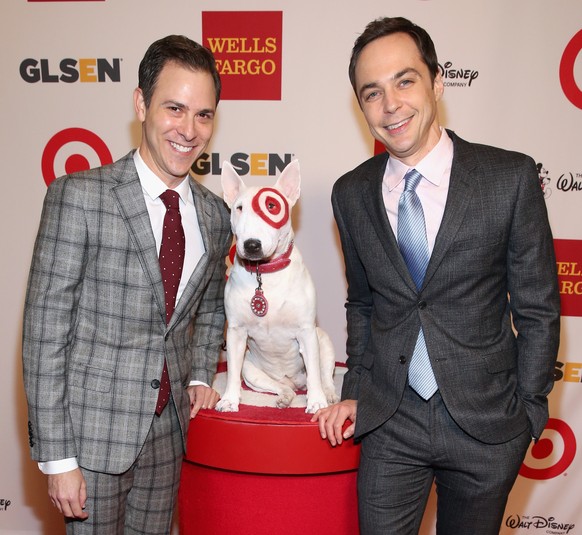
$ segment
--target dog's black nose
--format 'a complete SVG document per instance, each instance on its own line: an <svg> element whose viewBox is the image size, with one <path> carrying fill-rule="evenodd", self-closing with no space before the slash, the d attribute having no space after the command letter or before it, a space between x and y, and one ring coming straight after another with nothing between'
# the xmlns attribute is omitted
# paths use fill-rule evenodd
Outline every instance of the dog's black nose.
<svg viewBox="0 0 582 535"><path fill-rule="evenodd" d="M261 241L256 239L248 239L244 241L244 249L246 253L253 256L261 253L262 247Z"/></svg>

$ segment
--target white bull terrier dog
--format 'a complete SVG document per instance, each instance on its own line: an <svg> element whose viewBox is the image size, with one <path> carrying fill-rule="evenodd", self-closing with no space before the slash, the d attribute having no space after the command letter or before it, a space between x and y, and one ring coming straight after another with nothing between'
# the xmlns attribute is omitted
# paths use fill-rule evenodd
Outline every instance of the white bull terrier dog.
<svg viewBox="0 0 582 535"><path fill-rule="evenodd" d="M231 226L236 239L236 255L225 289L225 307L228 325L226 336L227 360L227 378L225 392L215 409L222 412L238 411L241 392L241 375L247 385L255 391L277 394L276 405L281 408L288 407L295 396L295 389L307 389L307 403L306 412L311 413L338 401L333 380L335 361L334 351L328 335L316 325L316 297L312 279L293 240L290 212L300 195L299 161L295 160L284 169L273 188L247 187L230 164L224 161L221 180L224 198L231 211Z"/></svg>

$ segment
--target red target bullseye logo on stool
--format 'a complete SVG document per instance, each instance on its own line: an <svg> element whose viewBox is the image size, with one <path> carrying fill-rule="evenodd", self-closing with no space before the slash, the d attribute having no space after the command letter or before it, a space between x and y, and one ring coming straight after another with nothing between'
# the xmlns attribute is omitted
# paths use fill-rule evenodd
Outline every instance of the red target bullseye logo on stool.
<svg viewBox="0 0 582 535"><path fill-rule="evenodd" d="M575 435L570 427L562 420L550 418L542 436L537 443L533 444L525 460L520 469L519 474L530 479L541 480L551 479L565 472L575 458L577 448Z"/></svg>
<svg viewBox="0 0 582 535"><path fill-rule="evenodd" d="M81 128L68 128L57 133L49 140L43 152L41 163L43 177L47 186L56 178L55 165L57 159L57 155L62 151L66 152L68 144L75 150L77 144L79 147L89 147L91 153L96 154L99 160L99 165L104 165L112 163L113 159L107 146L101 138L91 131ZM87 170L92 167L86 155L73 150L66 158L64 165L64 170L57 175L67 174Z"/></svg>
<svg viewBox="0 0 582 535"><path fill-rule="evenodd" d="M252 201L253 210L267 223L274 228L278 229L284 226L289 219L289 206L287 201L283 195L278 191L272 188L262 188L257 192Z"/></svg>

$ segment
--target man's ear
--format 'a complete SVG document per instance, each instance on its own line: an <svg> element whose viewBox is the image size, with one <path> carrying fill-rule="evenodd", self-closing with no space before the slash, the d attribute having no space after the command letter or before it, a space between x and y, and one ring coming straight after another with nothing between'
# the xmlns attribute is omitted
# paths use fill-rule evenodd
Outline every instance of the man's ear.
<svg viewBox="0 0 582 535"><path fill-rule="evenodd" d="M145 120L147 108L145 102L142 90L139 87L134 90L134 108L136 115L140 122L144 122Z"/></svg>
<svg viewBox="0 0 582 535"><path fill-rule="evenodd" d="M439 72L436 76L433 83L433 89L435 97L435 99L437 102L441 99L444 92L444 84L441 73Z"/></svg>

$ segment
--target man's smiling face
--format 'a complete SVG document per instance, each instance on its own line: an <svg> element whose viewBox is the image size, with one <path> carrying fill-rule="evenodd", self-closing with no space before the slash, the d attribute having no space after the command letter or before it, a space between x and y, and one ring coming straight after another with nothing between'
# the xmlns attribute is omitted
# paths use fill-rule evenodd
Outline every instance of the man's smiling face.
<svg viewBox="0 0 582 535"><path fill-rule="evenodd" d="M169 187L174 187L182 181L194 162L207 147L213 132L216 104L214 83L211 75L203 71L195 71L170 61L163 68L155 85L150 104L146 107L141 90L136 88L134 95L134 102L137 116L142 123L142 140L140 146L140 155L151 170Z"/></svg>
<svg viewBox="0 0 582 535"><path fill-rule="evenodd" d="M355 71L356 89L360 105L373 136L385 146L389 154L410 166L414 166L435 146L441 136L437 113L437 103L443 92L443 82L439 73L433 82L429 71L413 39L405 33L396 33L373 40L363 48L358 59Z"/></svg>

